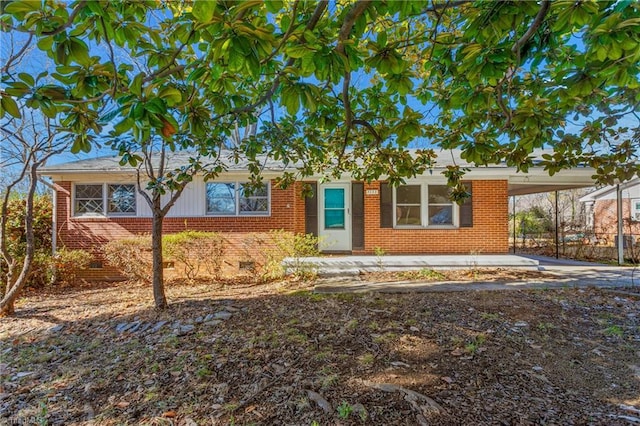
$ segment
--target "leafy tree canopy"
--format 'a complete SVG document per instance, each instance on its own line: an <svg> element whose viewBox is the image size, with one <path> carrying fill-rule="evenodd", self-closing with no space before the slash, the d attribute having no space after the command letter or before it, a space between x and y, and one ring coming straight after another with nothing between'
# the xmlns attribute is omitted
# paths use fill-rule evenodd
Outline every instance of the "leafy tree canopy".
<svg viewBox="0 0 640 426"><path fill-rule="evenodd" d="M639 117L640 3L633 1L439 1L306 1L302 0L192 1L2 1L0 22L4 41L13 36L13 50L3 53L0 114L5 120L20 117L17 101L62 119L63 131L74 135L73 151L88 151L105 136L122 153L124 163L140 161L129 148L157 138L172 149L194 148L204 154L218 151L234 128L258 124L258 131L235 146L236 151L253 159L259 154L303 164L302 175L319 171L334 176L348 170L357 179L373 179L386 174L393 182L426 170L433 162L433 152L427 148L412 157L404 150L417 140L448 149L462 148L464 158L478 165L503 161L524 171L532 164L531 151L542 146L554 149L543 161L550 173L584 164L595 168L602 183L639 175L640 121ZM32 46L47 54L50 65L12 66ZM465 170L451 168L446 174L454 185ZM258 161L252 171L259 172Z"/></svg>

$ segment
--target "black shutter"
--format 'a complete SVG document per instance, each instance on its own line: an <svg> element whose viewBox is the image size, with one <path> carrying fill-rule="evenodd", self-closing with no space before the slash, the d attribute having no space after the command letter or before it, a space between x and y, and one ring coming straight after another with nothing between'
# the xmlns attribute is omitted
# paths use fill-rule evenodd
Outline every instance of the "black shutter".
<svg viewBox="0 0 640 426"><path fill-rule="evenodd" d="M318 236L318 212L317 183L307 183L311 187L312 195L305 197L305 233L315 235L313 236Z"/></svg>
<svg viewBox="0 0 640 426"><path fill-rule="evenodd" d="M380 185L380 228L393 228L393 210L392 193L392 189L390 185L383 181Z"/></svg>
<svg viewBox="0 0 640 426"><path fill-rule="evenodd" d="M359 250L364 250L364 184L359 182L354 182L352 185L352 200L351 204L352 216L352 249Z"/></svg>
<svg viewBox="0 0 640 426"><path fill-rule="evenodd" d="M472 195L463 202L460 206L460 227L473 227L473 213L472 190L472 181L465 181L464 184L468 193Z"/></svg>

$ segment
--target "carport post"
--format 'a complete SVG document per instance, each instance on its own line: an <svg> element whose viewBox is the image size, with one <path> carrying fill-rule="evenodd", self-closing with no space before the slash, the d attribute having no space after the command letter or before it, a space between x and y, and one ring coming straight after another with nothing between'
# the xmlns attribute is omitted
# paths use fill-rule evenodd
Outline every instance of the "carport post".
<svg viewBox="0 0 640 426"><path fill-rule="evenodd" d="M516 197L515 194L512 198L513 202L512 204L513 216L513 252L515 255L516 251Z"/></svg>
<svg viewBox="0 0 640 426"><path fill-rule="evenodd" d="M555 194L555 258L558 259L559 257L559 232L558 230L559 226L559 222L558 217L559 219L558 197L558 192L556 189Z"/></svg>
<svg viewBox="0 0 640 426"><path fill-rule="evenodd" d="M624 251L623 218L622 193L622 189L619 183L616 186L616 193L617 215L617 236L618 234L617 242L618 264L621 265L624 263Z"/></svg>

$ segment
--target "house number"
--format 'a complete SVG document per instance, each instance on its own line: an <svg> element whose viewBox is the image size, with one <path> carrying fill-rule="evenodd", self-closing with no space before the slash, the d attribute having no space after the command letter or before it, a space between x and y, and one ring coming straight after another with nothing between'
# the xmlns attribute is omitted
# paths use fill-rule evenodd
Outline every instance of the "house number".
<svg viewBox="0 0 640 426"><path fill-rule="evenodd" d="M379 191L376 189L370 189L366 190L366 195L378 195Z"/></svg>

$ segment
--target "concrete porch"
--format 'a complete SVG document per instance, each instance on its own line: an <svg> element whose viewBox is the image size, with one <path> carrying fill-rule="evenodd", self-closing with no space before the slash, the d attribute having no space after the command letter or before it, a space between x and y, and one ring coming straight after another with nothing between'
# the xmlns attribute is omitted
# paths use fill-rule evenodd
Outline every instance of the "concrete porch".
<svg viewBox="0 0 640 426"><path fill-rule="evenodd" d="M354 276L366 272L418 270L426 268L435 270L440 269L498 268L539 270L539 260L515 255L386 255L384 256L334 256L320 257L288 258L282 261L288 272L298 269L306 269L315 271L321 277L335 276Z"/></svg>

